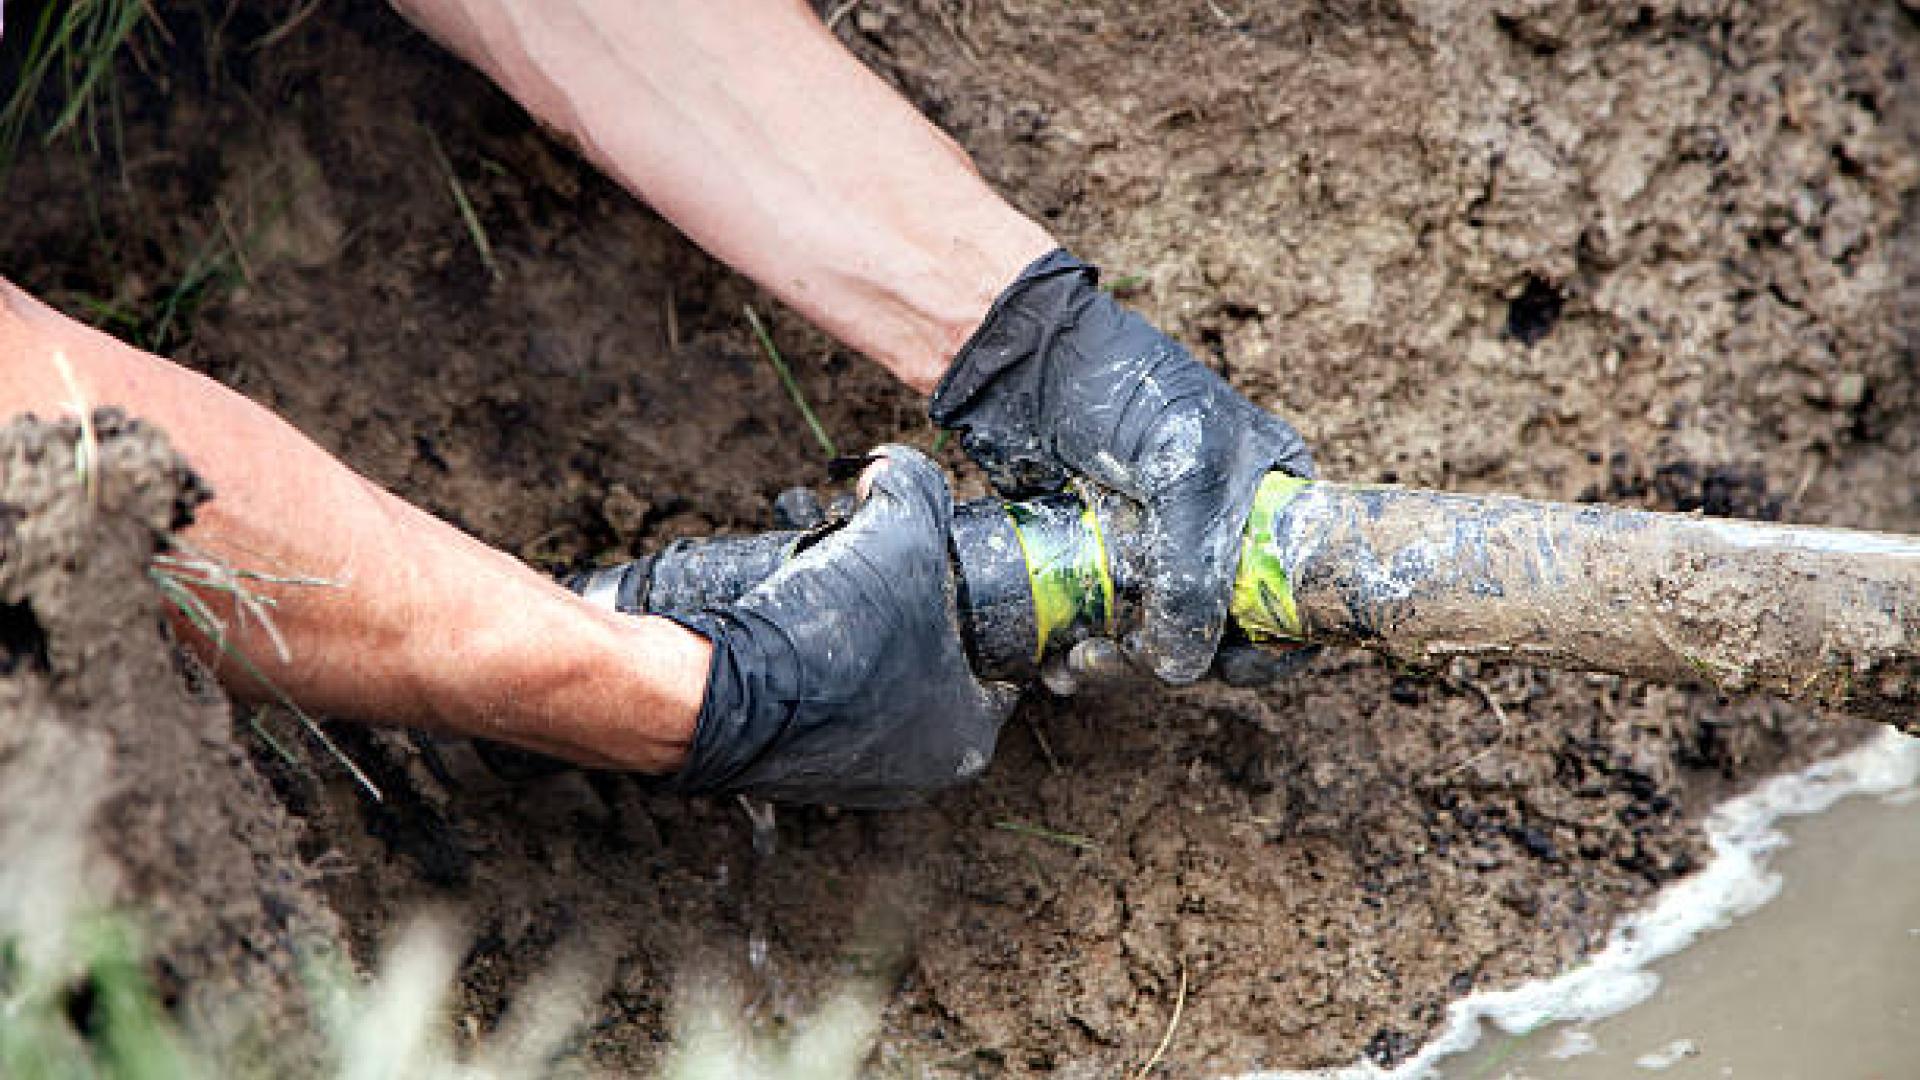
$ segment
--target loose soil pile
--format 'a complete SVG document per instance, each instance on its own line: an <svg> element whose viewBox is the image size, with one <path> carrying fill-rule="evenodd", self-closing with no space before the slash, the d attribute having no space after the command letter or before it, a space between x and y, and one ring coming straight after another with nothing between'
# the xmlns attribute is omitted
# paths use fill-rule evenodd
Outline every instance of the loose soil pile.
<svg viewBox="0 0 1920 1080"><path fill-rule="evenodd" d="M43 905L79 901L86 916L117 907L137 912L139 934L155 955L154 989L183 1016L226 1032L238 1049L306 1045L313 1027L295 995L254 996L259 987L292 987L298 962L339 937L341 928L295 848L300 829L250 764L226 699L177 656L165 628L160 591L148 575L153 555L168 548L170 531L186 523L205 492L157 431L103 410L86 436L75 419L52 424L25 418L0 428L0 807L0 840L9 904L33 903L22 894L47 892ZM66 896L54 872L72 858L82 895ZM49 948L37 941L7 943L12 948ZM89 991L77 980L76 1002Z"/></svg>
<svg viewBox="0 0 1920 1080"><path fill-rule="evenodd" d="M1916 121L1920 26L1900 3L1673 0L1598 6L1548 0L1054 5L864 0L838 23L846 42L969 148L1001 190L1123 283L1129 299L1309 435L1329 476L1920 532ZM340 724L335 731L390 796L374 806L322 758L292 770L239 729L280 802L235 801L242 829L291 813L306 824L291 880L325 860L327 897L364 956L396 920L425 902L457 907L475 928L461 1008L484 1029L517 982L584 935L617 958L585 1053L608 1070L655 1061L679 975L736 966L767 1018L794 1016L826 980L871 966L899 911L912 912L904 972L887 1015L882 1071L942 1075L1110 1075L1147 1057L1188 985L1168 1068L1173 1076L1405 1057L1458 994L1560 969L1600 942L1612 918L1694 864L1699 811L1728 785L1803 761L1857 737L1859 728L1775 703L1487 664L1423 673L1340 652L1278 690L1099 695L1023 707L985 784L919 812L781 811L776 854L760 857L733 802L652 798L623 777L570 775L492 790L445 782L403 736ZM807 430L756 353L740 307L766 301L532 126L514 105L376 4L329 5L260 49L269 14L243 9L217 25L161 4L176 44L123 71L124 146L107 160L62 144L22 162L0 237L0 269L42 297L161 347L279 411L363 472L496 544L552 569L631 556L681 535L766 526L773 493L815 478ZM786 316L775 334L841 444L929 440L921 402ZM144 775L227 764L172 743L162 713L144 725ZM450 194L436 139L485 230L500 274L490 274Z"/></svg>

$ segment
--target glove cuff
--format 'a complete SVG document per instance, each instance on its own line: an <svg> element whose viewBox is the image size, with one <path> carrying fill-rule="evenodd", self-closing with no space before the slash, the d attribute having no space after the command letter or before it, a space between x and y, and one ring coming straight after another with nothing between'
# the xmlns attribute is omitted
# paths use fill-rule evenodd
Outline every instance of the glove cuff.
<svg viewBox="0 0 1920 1080"><path fill-rule="evenodd" d="M930 399L929 415L940 426L953 427L965 409L999 374L1040 352L1059 327L1060 316L1069 312L1076 285L1092 286L1098 283L1098 270L1059 247L1033 262L997 297L978 327L958 351Z"/></svg>
<svg viewBox="0 0 1920 1080"><path fill-rule="evenodd" d="M796 686L799 667L789 648L768 649L745 621L723 612L706 611L690 613L665 613L661 616L707 639L713 647L706 686L691 745L680 769L659 781L660 789L681 793L697 793L727 790L770 748L787 725L799 696ZM774 640L783 647L786 639L775 633Z"/></svg>
<svg viewBox="0 0 1920 1080"><path fill-rule="evenodd" d="M1059 248L1033 263L996 299L984 320L957 354L930 400L929 416L941 427L962 432L961 445L1003 495L1024 495L1059 489L1066 477L1052 449L1045 416L1048 363L1060 335L1071 331L1089 298L1097 298L1097 270Z"/></svg>

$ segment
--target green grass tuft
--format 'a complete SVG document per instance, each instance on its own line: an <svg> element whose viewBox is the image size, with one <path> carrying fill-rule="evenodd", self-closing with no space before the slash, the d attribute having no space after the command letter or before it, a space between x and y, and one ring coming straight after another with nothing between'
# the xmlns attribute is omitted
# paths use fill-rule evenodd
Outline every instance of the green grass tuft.
<svg viewBox="0 0 1920 1080"><path fill-rule="evenodd" d="M57 111L36 137L43 146L69 134L84 135L92 151L101 151L100 124L104 116L117 150L119 120L113 70L121 51L135 41L143 25L165 35L146 0L72 0L68 3L47 3L32 31L17 82L0 107L0 174L8 169L45 109L57 101ZM49 100L56 87L60 97Z"/></svg>

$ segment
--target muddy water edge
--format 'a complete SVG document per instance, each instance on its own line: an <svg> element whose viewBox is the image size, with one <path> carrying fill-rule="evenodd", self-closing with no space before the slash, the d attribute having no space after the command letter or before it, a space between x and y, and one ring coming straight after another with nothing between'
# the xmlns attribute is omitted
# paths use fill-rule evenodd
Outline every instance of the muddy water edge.
<svg viewBox="0 0 1920 1080"><path fill-rule="evenodd" d="M1779 1080L1885 1080L1912 1075L1920 1037L1920 870L1920 815L1910 770L1915 748L1907 747L1907 781L1894 792L1849 798L1811 817L1784 820L1761 844L1759 878L1730 883L1772 898L1653 967L1661 982L1650 998L1624 1012L1589 1022L1552 1025L1520 1038L1491 1031L1473 1052L1446 1063L1441 1075L1452 1080L1597 1080L1631 1075Z"/></svg>
<svg viewBox="0 0 1920 1080"><path fill-rule="evenodd" d="M1899 2L1663 0L1639 4L1384 2L1022 5L865 0L837 25L851 47L974 153L988 177L1256 400L1295 419L1332 478L1918 532L1914 215L1920 31ZM463 968L462 1019L484 1030L526 977L583 934L611 944L615 972L583 1051L607 1071L656 1061L677 980L690 968L738 969L766 1019L788 1016L849 969L898 972L878 1064L893 1074L1109 1076L1146 1059L1165 1031L1183 975L1189 989L1166 1067L1180 1077L1408 1056L1462 993L1557 972L1603 942L1610 922L1702 858L1699 815L1729 788L1849 745L1864 730L1778 703L1476 661L1425 672L1336 651L1295 682L1262 696L1217 689L1030 702L1010 726L988 782L921 812L782 811L777 858L753 869L751 826L733 803L656 799L620 778L571 775L492 791L448 784L391 732L338 728L390 801L371 806L319 756L303 771L254 753L282 808L304 824L297 863L327 866L326 897L366 959L399 915L427 902L463 910L476 936ZM113 326L269 405L373 478L497 545L551 569L629 558L682 535L765 527L774 493L820 474L802 461L810 440L737 313L764 300L531 125L512 104L372 2L322 6L284 35L265 5L210 22L190 3L157 3L175 43L123 68L123 146L104 160L82 143L35 150L14 173L0 230L0 272L72 313L129 312ZM923 404L779 312L773 332L838 442L928 441ZM426 133L438 139L493 247L498 281L478 256ZM911 915L910 947L879 960L866 944L893 912ZM754 930L766 933L765 971L747 964ZM32 5L9 0L9 25L32 25ZM200 259L223 271L182 292Z"/></svg>

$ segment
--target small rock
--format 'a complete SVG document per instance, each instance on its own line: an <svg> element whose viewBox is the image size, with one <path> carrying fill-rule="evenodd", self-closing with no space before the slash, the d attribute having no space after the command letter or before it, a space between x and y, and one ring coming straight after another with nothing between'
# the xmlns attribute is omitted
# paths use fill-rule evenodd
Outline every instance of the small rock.
<svg viewBox="0 0 1920 1080"><path fill-rule="evenodd" d="M640 534L652 509L652 502L639 496L624 484L613 484L601 506L602 514L613 529L622 539L629 539Z"/></svg>
<svg viewBox="0 0 1920 1080"><path fill-rule="evenodd" d="M1832 394L1835 405L1842 409L1851 410L1859 407L1865 400L1867 385L1865 376L1857 372L1850 372L1841 375L1836 379Z"/></svg>

